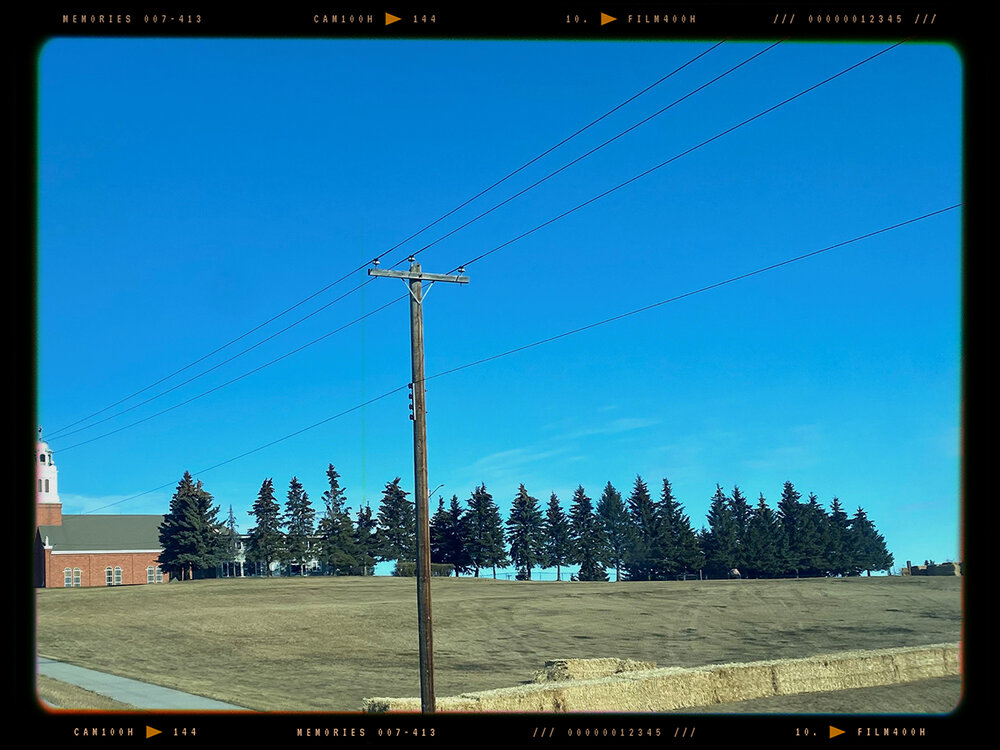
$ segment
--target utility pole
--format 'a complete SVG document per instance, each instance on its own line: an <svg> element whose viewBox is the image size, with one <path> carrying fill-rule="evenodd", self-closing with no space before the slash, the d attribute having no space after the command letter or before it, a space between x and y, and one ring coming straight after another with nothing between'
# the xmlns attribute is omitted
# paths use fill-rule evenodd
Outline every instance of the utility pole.
<svg viewBox="0 0 1000 750"><path fill-rule="evenodd" d="M420 672L422 713L435 713L432 625L430 591L430 550L425 388L424 383L423 298L422 281L437 282L468 283L468 277L422 273L420 264L411 255L409 271L369 269L368 275L401 278L407 283L410 297L412 381L410 385L413 411L411 418L414 423L413 431L417 551L417 590Z"/></svg>

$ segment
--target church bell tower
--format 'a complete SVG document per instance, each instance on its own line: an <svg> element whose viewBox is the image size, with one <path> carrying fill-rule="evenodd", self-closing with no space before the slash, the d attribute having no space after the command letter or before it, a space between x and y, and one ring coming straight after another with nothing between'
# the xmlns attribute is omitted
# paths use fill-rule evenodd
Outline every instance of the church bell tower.
<svg viewBox="0 0 1000 750"><path fill-rule="evenodd" d="M54 463L52 452L47 443L42 440L41 427L39 427L35 458L36 468L36 501L37 525L61 525L62 519L62 506L58 496L57 479L57 469Z"/></svg>

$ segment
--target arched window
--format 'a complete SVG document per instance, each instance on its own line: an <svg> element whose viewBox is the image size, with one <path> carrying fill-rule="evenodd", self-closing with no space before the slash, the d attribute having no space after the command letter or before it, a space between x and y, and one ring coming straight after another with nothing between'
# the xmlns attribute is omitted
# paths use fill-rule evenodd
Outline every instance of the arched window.
<svg viewBox="0 0 1000 750"><path fill-rule="evenodd" d="M114 585L113 572L112 568L109 566L105 568L106 581L106 585L110 586Z"/></svg>
<svg viewBox="0 0 1000 750"><path fill-rule="evenodd" d="M122 571L121 567L114 567L114 585L118 586L122 585Z"/></svg>
<svg viewBox="0 0 1000 750"><path fill-rule="evenodd" d="M49 493L49 479L46 478L44 481L44 491L45 493Z"/></svg>
<svg viewBox="0 0 1000 750"><path fill-rule="evenodd" d="M46 457L44 453L43 453L39 455L40 462L42 463L46 463Z"/></svg>
<svg viewBox="0 0 1000 750"><path fill-rule="evenodd" d="M70 568L64 568L64 587L71 587L73 583L72 572Z"/></svg>
<svg viewBox="0 0 1000 750"><path fill-rule="evenodd" d="M147 584L151 584L155 582L155 570L154 566L147 566L146 570L147 576Z"/></svg>
<svg viewBox="0 0 1000 750"><path fill-rule="evenodd" d="M82 583L82 572L80 568L73 568L73 587L81 587Z"/></svg>
<svg viewBox="0 0 1000 750"><path fill-rule="evenodd" d="M38 491L40 494L43 490L43 482L41 478L39 478L38 481Z"/></svg>
<svg viewBox="0 0 1000 750"><path fill-rule="evenodd" d="M161 566L157 565L155 570L156 578L156 583L163 583L163 572Z"/></svg>

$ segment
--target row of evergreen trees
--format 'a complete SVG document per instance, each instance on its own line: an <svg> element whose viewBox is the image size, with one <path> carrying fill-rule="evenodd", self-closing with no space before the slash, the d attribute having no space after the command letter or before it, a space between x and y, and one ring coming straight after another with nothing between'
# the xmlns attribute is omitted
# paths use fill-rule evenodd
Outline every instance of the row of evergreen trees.
<svg viewBox="0 0 1000 750"><path fill-rule="evenodd" d="M576 566L579 580L608 580L609 569L617 580L663 580L699 574L722 578L735 568L745 577L848 575L892 568L893 560L883 539L860 506L851 519L835 496L829 514L812 493L805 503L790 481L785 483L776 511L770 508L762 494L753 507L736 486L729 496L717 485L704 526L696 532L665 478L658 500L654 500L640 476L626 500L609 481L595 505L581 485L574 494L567 514L553 492L545 508L521 484L506 522L484 484L475 489L464 506L454 494L447 508L442 497L430 522L432 562L452 565L457 574L474 574L514 565L519 579L529 579L535 567L554 568L560 580L565 567ZM276 562L304 573L308 562L317 559L324 573L339 575L370 575L379 561L413 561L416 555L415 508L397 478L385 485L377 517L366 504L353 518L335 468L329 465L320 520L298 478L291 479L283 512L276 498L272 479L264 480L250 514L257 524L247 534L245 558L268 575ZM238 535L231 508L227 523L219 523L211 496L185 473L161 529L162 563L167 571L181 579L235 559Z"/></svg>

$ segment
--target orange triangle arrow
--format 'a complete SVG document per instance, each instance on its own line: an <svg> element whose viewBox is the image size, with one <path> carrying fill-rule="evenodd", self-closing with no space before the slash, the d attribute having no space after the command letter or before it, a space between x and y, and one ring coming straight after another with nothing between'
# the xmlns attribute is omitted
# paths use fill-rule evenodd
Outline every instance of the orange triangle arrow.
<svg viewBox="0 0 1000 750"><path fill-rule="evenodd" d="M393 15L387 12L385 14L385 25L389 25L396 22L402 19Z"/></svg>
<svg viewBox="0 0 1000 750"><path fill-rule="evenodd" d="M146 737L147 739L151 737L161 733L161 731L148 726L146 728Z"/></svg>
<svg viewBox="0 0 1000 750"><path fill-rule="evenodd" d="M601 24L602 26L606 24L617 20L616 18L606 14L602 12L601 15Z"/></svg>
<svg viewBox="0 0 1000 750"><path fill-rule="evenodd" d="M845 731L837 728L831 725L830 728L830 732L829 737L831 738L845 733Z"/></svg>

